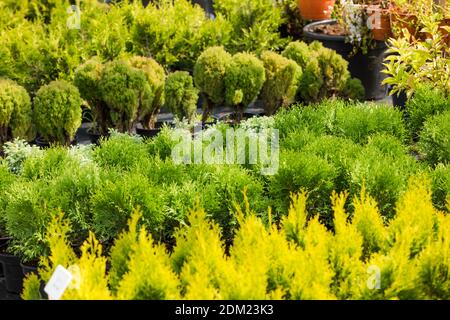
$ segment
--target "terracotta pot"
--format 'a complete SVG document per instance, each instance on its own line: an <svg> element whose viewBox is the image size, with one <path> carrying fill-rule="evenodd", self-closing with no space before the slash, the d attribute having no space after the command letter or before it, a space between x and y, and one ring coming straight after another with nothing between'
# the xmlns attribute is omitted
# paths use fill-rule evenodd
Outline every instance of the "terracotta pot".
<svg viewBox="0 0 450 320"><path fill-rule="evenodd" d="M418 17L414 14L402 12L398 10L394 10L391 15L391 23L394 28L398 31L396 35L400 37L404 36L403 29L407 29L410 35L417 39L419 35L421 27L420 26Z"/></svg>
<svg viewBox="0 0 450 320"><path fill-rule="evenodd" d="M384 9L377 5L368 5L366 10L368 17L368 25L372 32L373 39L379 41L385 41L392 36L391 17L391 9Z"/></svg>
<svg viewBox="0 0 450 320"><path fill-rule="evenodd" d="M306 20L323 20L330 19L335 4L335 0L298 0L298 5L300 12L302 18Z"/></svg>
<svg viewBox="0 0 450 320"><path fill-rule="evenodd" d="M443 27L450 27L450 18L446 18L442 20L440 24L440 30L443 36L443 39L447 46L450 46L450 35L449 31L448 31Z"/></svg>

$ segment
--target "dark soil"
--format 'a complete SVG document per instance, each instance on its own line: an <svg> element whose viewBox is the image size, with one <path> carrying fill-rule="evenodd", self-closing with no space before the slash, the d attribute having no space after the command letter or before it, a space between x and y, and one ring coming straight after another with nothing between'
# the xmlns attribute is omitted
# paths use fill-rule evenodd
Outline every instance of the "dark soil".
<svg viewBox="0 0 450 320"><path fill-rule="evenodd" d="M349 34L343 25L337 23L335 24L325 24L316 26L311 30L316 33L329 35L338 36L345 36L349 35Z"/></svg>

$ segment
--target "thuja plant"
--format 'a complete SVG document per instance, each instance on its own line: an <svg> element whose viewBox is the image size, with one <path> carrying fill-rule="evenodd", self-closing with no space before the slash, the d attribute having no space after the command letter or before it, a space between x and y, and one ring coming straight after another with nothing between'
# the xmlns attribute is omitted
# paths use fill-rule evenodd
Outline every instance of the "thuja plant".
<svg viewBox="0 0 450 320"><path fill-rule="evenodd" d="M235 107L237 121L242 120L244 108L256 99L265 81L265 71L263 63L255 56L249 53L237 53L232 58L231 62L226 70L224 81L225 85L225 94L226 104Z"/></svg>
<svg viewBox="0 0 450 320"><path fill-rule="evenodd" d="M202 122L206 121L212 109L219 106L225 102L225 87L224 80L226 72L232 60L232 56L228 53L227 53L223 47L210 47L203 52L199 57L194 67L194 81L196 86L200 91L204 99L203 104L203 113Z"/></svg>
<svg viewBox="0 0 450 320"><path fill-rule="evenodd" d="M302 68L303 73L297 93L300 99L306 102L314 102L335 96L341 96L344 92L346 97L354 98L356 100L360 100L364 99L364 88L359 80L353 78L349 83L350 75L348 68L348 63L338 54L334 51L324 47L318 42L312 42L309 46L303 42L296 41L289 44L281 54L285 57L294 60Z"/></svg>
<svg viewBox="0 0 450 320"><path fill-rule="evenodd" d="M128 230L121 234L111 251L111 268L106 275L107 258L103 255L101 246L92 234L82 247L80 259L75 255L66 238L71 226L58 217L51 223L46 237L50 246L50 256L42 258L38 275L33 273L26 278L22 298L27 299L40 299L40 280L47 282L58 264L77 271L71 286L64 292L62 299L169 299L242 300L289 299L293 300L316 299L408 299L450 299L450 248L448 241L450 230L450 216L438 211L433 207L429 181L415 177L397 204L395 218L387 223L382 219L376 202L364 191L351 202L355 212L350 216L345 208L348 201L346 193L332 195L334 233L329 231L307 211L307 193L294 194L288 213L279 223L265 222L251 211L247 203L245 211L238 207L235 213L239 227L232 244L226 254L219 226L209 220L206 212L198 208L192 211L186 224L176 231L176 245L169 254L163 245L156 243L148 232L138 226L142 216L136 211L131 217Z"/></svg>
<svg viewBox="0 0 450 320"><path fill-rule="evenodd" d="M184 71L178 71L168 75L165 86L165 104L178 120L186 119L191 123L194 119L196 113L198 97L198 89L194 87L193 80L189 73Z"/></svg>
<svg viewBox="0 0 450 320"><path fill-rule="evenodd" d="M110 117L110 111L107 105L103 99L100 93L99 83L103 69L103 65L99 59L93 58L78 67L74 74L74 83L78 88L81 96L88 104L92 111L93 119L95 126L94 130L103 135L108 134L108 128L112 126L112 121Z"/></svg>
<svg viewBox="0 0 450 320"><path fill-rule="evenodd" d="M261 55L261 59L264 65L266 80L261 92L261 100L263 101L266 114L271 115L275 113L279 108L288 106L295 101L296 92L300 83L302 74L302 68L294 61L286 58L274 52L266 51Z"/></svg>
<svg viewBox="0 0 450 320"><path fill-rule="evenodd" d="M21 138L29 140L33 139L32 120L32 111L30 98L26 90L13 81L12 80L0 78L0 145L4 143L4 142L13 138Z"/></svg>
<svg viewBox="0 0 450 320"><path fill-rule="evenodd" d="M144 72L131 66L128 62L121 60L117 60L106 63L100 77L99 86L100 93L107 106L111 111L112 120L116 128L121 132L130 131L137 118L141 106L149 105L151 100L151 89Z"/></svg>
<svg viewBox="0 0 450 320"><path fill-rule="evenodd" d="M148 95L141 100L138 111L138 121L147 129L154 128L157 118L157 116L164 101L164 93L165 73L164 68L153 59L146 57L135 56L130 59L129 62L131 66L144 72L150 90L145 92Z"/></svg>
<svg viewBox="0 0 450 320"><path fill-rule="evenodd" d="M54 81L49 84L44 86L39 89L34 100L34 120L38 133L46 140L51 143L66 145L70 144L74 138L77 130L81 124L82 114L81 105L82 101L79 92L77 88L71 84L64 81Z"/></svg>

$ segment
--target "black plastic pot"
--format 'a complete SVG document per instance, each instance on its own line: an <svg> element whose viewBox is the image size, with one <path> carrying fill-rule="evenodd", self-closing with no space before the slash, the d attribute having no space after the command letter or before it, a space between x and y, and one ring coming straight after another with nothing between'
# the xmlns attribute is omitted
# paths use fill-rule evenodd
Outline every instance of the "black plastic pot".
<svg viewBox="0 0 450 320"><path fill-rule="evenodd" d="M22 290L23 275L22 270L20 266L20 259L15 256L7 254L0 254L0 282L3 288L4 288L4 292L14 294L20 294Z"/></svg>
<svg viewBox="0 0 450 320"><path fill-rule="evenodd" d="M42 149L45 149L50 147L50 143L41 137L37 137L35 140L35 144Z"/></svg>
<svg viewBox="0 0 450 320"><path fill-rule="evenodd" d="M45 149L50 148L51 144L46 140L41 137L37 137L34 142L35 145L42 149ZM77 145L77 140L75 139L69 144L73 146Z"/></svg>
<svg viewBox="0 0 450 320"><path fill-rule="evenodd" d="M337 20L325 20L306 25L303 30L306 41L319 41L327 48L334 50L349 62L349 70L352 76L361 80L366 91L366 100L380 100L385 98L387 94L387 86L381 85L382 82L387 76L381 72L384 68L383 63L387 55L387 47L386 42L376 41L375 47L370 49L365 55L361 52L352 55L353 45L346 42L346 36L340 36L330 35L314 32L314 28L321 25L332 24L336 24Z"/></svg>
<svg viewBox="0 0 450 320"><path fill-rule="evenodd" d="M408 100L407 97L406 93L403 91L399 91L401 92L396 93L393 95L392 96L393 106L403 110L405 109L407 100Z"/></svg>
<svg viewBox="0 0 450 320"><path fill-rule="evenodd" d="M22 272L24 277L31 273L38 274L38 268L35 266L27 265L20 263L20 268L21 266Z"/></svg>
<svg viewBox="0 0 450 320"><path fill-rule="evenodd" d="M136 134L140 135L141 137L150 138L157 136L160 133L161 129L162 128L148 129L136 128Z"/></svg>

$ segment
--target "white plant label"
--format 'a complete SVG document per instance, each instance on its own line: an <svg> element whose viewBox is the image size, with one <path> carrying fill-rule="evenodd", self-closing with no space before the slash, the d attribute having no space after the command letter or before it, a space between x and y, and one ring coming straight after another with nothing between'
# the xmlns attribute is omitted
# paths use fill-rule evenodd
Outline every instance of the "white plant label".
<svg viewBox="0 0 450 320"><path fill-rule="evenodd" d="M66 269L60 265L58 265L49 281L43 290L47 293L49 300L59 300L73 279L73 275Z"/></svg>

